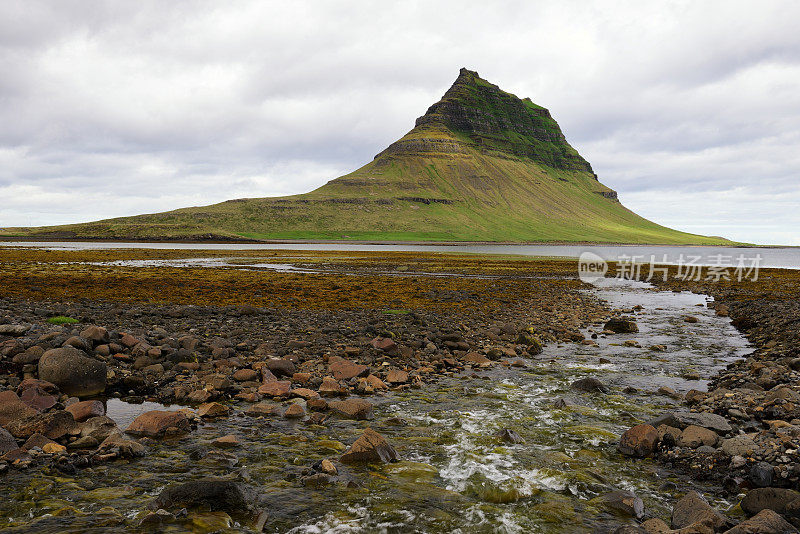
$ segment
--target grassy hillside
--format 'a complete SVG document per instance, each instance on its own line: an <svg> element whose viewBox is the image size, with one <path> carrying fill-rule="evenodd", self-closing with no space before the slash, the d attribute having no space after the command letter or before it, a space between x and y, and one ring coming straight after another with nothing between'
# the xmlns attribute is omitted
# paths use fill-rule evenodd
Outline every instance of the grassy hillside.
<svg viewBox="0 0 800 534"><path fill-rule="evenodd" d="M663 243L668 244L725 244L726 240L674 231L639 217L616 201L616 194L598 181L590 166L568 143L547 110L503 91L463 69L457 81L439 102L433 105L409 133L383 151L370 163L311 192L296 196L233 200L214 205L73 225L27 229L9 229L6 235L115 239L186 239L207 238L462 241Z"/></svg>

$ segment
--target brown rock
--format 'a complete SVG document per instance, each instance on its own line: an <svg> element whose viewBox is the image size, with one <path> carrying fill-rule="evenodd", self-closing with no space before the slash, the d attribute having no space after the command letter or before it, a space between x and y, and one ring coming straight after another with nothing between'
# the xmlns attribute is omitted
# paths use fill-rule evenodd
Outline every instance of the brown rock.
<svg viewBox="0 0 800 534"><path fill-rule="evenodd" d="M284 413L284 417L292 419L295 418L301 418L305 416L305 411L301 405L297 404L291 404Z"/></svg>
<svg viewBox="0 0 800 534"><path fill-rule="evenodd" d="M90 418L105 415L105 408L102 402L97 400L89 400L75 403L66 407L66 411L70 412L73 416L76 422L83 422Z"/></svg>
<svg viewBox="0 0 800 534"><path fill-rule="evenodd" d="M81 351L72 347L65 347L46 351L38 363L39 378L55 384L63 392L69 395L81 397L95 395L104 391L106 384L106 376L107 368L105 363L88 357Z"/></svg>
<svg viewBox="0 0 800 534"><path fill-rule="evenodd" d="M27 451L37 447L43 449L45 445L56 442L49 438L41 434L37 433L29 437L26 441L22 446L23 449Z"/></svg>
<svg viewBox="0 0 800 534"><path fill-rule="evenodd" d="M398 347L396 343L391 338L379 337L375 337L371 342L372 347L377 350L380 350L387 353L392 353L396 352Z"/></svg>
<svg viewBox="0 0 800 534"><path fill-rule="evenodd" d="M6 426L14 421L24 419L35 416L38 412L33 408L23 402L14 391L4 391L0 393L0 426Z"/></svg>
<svg viewBox="0 0 800 534"><path fill-rule="evenodd" d="M329 371L336 380L348 380L351 378L368 374L369 370L367 366L356 363L346 359L334 356L329 359Z"/></svg>
<svg viewBox="0 0 800 534"><path fill-rule="evenodd" d="M8 431L1 427L0 428L0 456L18 448L18 445L16 440Z"/></svg>
<svg viewBox="0 0 800 534"><path fill-rule="evenodd" d="M310 410L319 411L324 411L328 409L328 402L321 398L315 398L307 400L307 406Z"/></svg>
<svg viewBox="0 0 800 534"><path fill-rule="evenodd" d="M671 520L671 525L673 529L680 529L691 526L696 523L704 523L712 527L716 530L720 530L729 522L724 516L710 506L703 496L695 491L690 491L674 505Z"/></svg>
<svg viewBox="0 0 800 534"><path fill-rule="evenodd" d="M197 409L198 416L205 418L211 418L226 417L230 414L230 410L228 407L217 402L201 404Z"/></svg>
<svg viewBox="0 0 800 534"><path fill-rule="evenodd" d="M34 434L39 433L50 439L58 439L69 433L75 429L75 422L73 416L69 412L62 410L59 410L35 415L26 419L21 420L17 420L7 425L6 428L11 434L20 439L26 439Z"/></svg>
<svg viewBox="0 0 800 534"><path fill-rule="evenodd" d="M467 363L481 367L488 367L492 365L492 361L487 357L476 352L469 352L463 357L463 361Z"/></svg>
<svg viewBox="0 0 800 534"><path fill-rule="evenodd" d="M624 432L618 445L618 450L622 453L628 456L639 457L646 457L652 455L659 440L659 436L657 430L649 424L641 424L633 427Z"/></svg>
<svg viewBox="0 0 800 534"><path fill-rule="evenodd" d="M264 401L256 404L250 407L246 410L247 415L258 417L259 416L273 416L280 412L280 406L269 402Z"/></svg>
<svg viewBox="0 0 800 534"><path fill-rule="evenodd" d="M213 395L208 391L203 389L199 389L191 392L187 396L187 400L192 403L204 403L208 401Z"/></svg>
<svg viewBox="0 0 800 534"><path fill-rule="evenodd" d="M307 400L321 397L318 393L312 390L305 388L296 388L290 391L292 396L299 397Z"/></svg>
<svg viewBox="0 0 800 534"><path fill-rule="evenodd" d="M166 411L152 410L144 413L137 417L129 426L126 430L127 433L138 436L157 437L161 437L165 435L189 432L192 429L189 421L185 414L175 411Z"/></svg>
<svg viewBox="0 0 800 534"><path fill-rule="evenodd" d="M258 372L252 369L238 369L233 375L233 379L238 382L245 382L254 381L258 379Z"/></svg>
<svg viewBox="0 0 800 534"><path fill-rule="evenodd" d="M295 372L295 365L291 361L283 359L270 359L265 362L265 367L276 377L292 377Z"/></svg>
<svg viewBox="0 0 800 534"><path fill-rule="evenodd" d="M117 456L128 458L140 457L145 455L145 447L141 444L135 441L127 439L118 431L108 436L98 447L98 452L105 453L109 451L115 451Z"/></svg>
<svg viewBox="0 0 800 534"><path fill-rule="evenodd" d="M307 384L311 378L311 374L306 372L297 372L292 375L291 380L292 382L302 384Z"/></svg>
<svg viewBox="0 0 800 534"><path fill-rule="evenodd" d="M407 372L400 370L396 370L394 369L389 371L386 378L386 382L393 384L404 384L408 382L409 376Z"/></svg>
<svg viewBox="0 0 800 534"><path fill-rule="evenodd" d="M124 347L129 348L133 348L141 342L132 335L125 333L120 337L120 342Z"/></svg>
<svg viewBox="0 0 800 534"><path fill-rule="evenodd" d="M24 403L38 411L41 412L45 411L53 407L57 401L57 397L49 394L37 387L32 387L24 390L19 399Z"/></svg>
<svg viewBox="0 0 800 534"><path fill-rule="evenodd" d="M364 379L369 386L375 391L384 390L388 390L388 387L381 379L374 375L370 374Z"/></svg>
<svg viewBox="0 0 800 534"><path fill-rule="evenodd" d="M692 448L697 448L703 445L714 446L717 442L718 436L714 431L695 425L688 425L683 431L679 439L679 444L682 446Z"/></svg>
<svg viewBox="0 0 800 534"><path fill-rule="evenodd" d="M58 387L53 383L43 380L29 378L24 380L17 386L16 393L21 396L25 391L32 388L39 390L41 394L58 395L59 391Z"/></svg>
<svg viewBox="0 0 800 534"><path fill-rule="evenodd" d="M338 414L350 419L361 420L373 419L373 405L368 401L361 399L348 399L341 401L331 401L327 404L332 410Z"/></svg>
<svg viewBox="0 0 800 534"><path fill-rule="evenodd" d="M287 381L276 381L266 383L259 387L258 392L259 394L272 397L286 397L290 395L291 382Z"/></svg>
<svg viewBox="0 0 800 534"><path fill-rule="evenodd" d="M370 428L366 428L363 433L339 459L344 463L348 463L393 462L398 460L398 455L394 448L379 434Z"/></svg>
<svg viewBox="0 0 800 534"><path fill-rule="evenodd" d="M726 534L794 534L799 531L784 519L777 513L768 509L764 509L756 515L727 531Z"/></svg>
<svg viewBox="0 0 800 534"><path fill-rule="evenodd" d="M328 459L323 459L320 465L320 470L324 473L334 476L338 474L338 471L334 464Z"/></svg>
<svg viewBox="0 0 800 534"><path fill-rule="evenodd" d="M334 379L330 377L324 377L323 381L318 390L318 391L321 396L336 396L343 395L347 394L347 390L341 387L338 382Z"/></svg>
<svg viewBox="0 0 800 534"><path fill-rule="evenodd" d="M43 452L49 454L58 454L66 452L67 448L66 447L55 442L45 444L42 448Z"/></svg>
<svg viewBox="0 0 800 534"><path fill-rule="evenodd" d="M800 492L791 489L770 487L751 489L742 500L740 505L742 509L748 516L752 516L765 509L772 510L780 514L784 514L788 505L800 499Z"/></svg>
<svg viewBox="0 0 800 534"><path fill-rule="evenodd" d="M212 443L215 447L224 448L232 448L240 446L240 442L236 436L231 434L215 439Z"/></svg>
<svg viewBox="0 0 800 534"><path fill-rule="evenodd" d="M105 344L109 342L109 335L106 328L99 326L91 325L79 333L81 337L90 341L95 345Z"/></svg>

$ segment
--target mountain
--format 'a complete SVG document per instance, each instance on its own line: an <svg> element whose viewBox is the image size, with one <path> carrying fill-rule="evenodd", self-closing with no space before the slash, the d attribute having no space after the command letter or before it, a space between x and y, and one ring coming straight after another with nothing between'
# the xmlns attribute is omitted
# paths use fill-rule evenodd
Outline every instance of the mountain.
<svg viewBox="0 0 800 534"><path fill-rule="evenodd" d="M362 167L311 192L294 196L229 200L215 205L73 225L10 230L5 233L29 237L124 239L321 239L446 241L665 243L669 244L723 244L727 240L676 231L646 220L620 204L616 192L599 182L589 163L570 145L549 110L500 89L473 72L463 68L451 88L417 120L414 128Z"/></svg>

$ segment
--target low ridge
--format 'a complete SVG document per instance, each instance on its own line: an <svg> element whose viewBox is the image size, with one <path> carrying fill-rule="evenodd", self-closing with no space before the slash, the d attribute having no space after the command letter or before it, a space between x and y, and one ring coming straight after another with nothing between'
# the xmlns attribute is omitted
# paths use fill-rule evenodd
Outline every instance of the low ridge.
<svg viewBox="0 0 800 534"><path fill-rule="evenodd" d="M549 110L507 92L479 77L478 73L463 68L451 88L416 121L414 129L379 153L370 163L311 192L295 196L231 200L215 205L66 226L5 230L0 236L109 239L324 239L442 241L661 243L666 244L730 244L722 238L701 236L672 230L640 217L620 204L616 192L599 182L590 165L568 142Z"/></svg>

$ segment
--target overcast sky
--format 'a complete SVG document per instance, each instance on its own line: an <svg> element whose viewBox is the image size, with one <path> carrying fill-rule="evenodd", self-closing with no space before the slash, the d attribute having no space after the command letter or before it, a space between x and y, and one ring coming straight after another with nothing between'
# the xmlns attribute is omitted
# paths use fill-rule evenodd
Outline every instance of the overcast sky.
<svg viewBox="0 0 800 534"><path fill-rule="evenodd" d="M413 127L414 120L443 95L464 65L504 89L549 108L569 140L593 166L602 182L617 190L623 203L643 216L677 229L752 242L800 245L800 1L611 2L451 1L132 2L4 0L0 5L0 226L58 224L207 204L233 198L303 193L358 167Z"/></svg>

